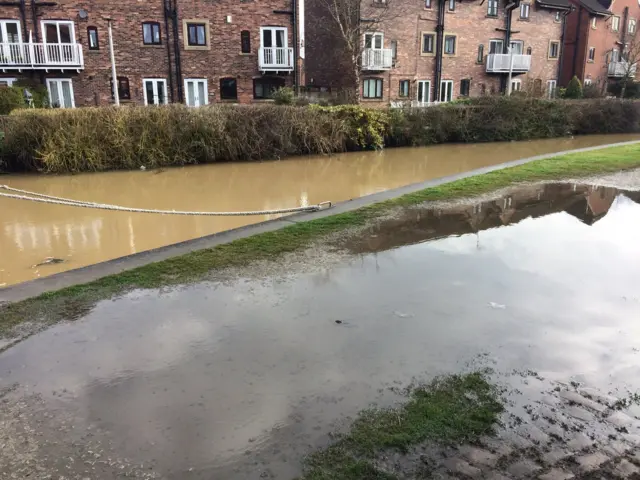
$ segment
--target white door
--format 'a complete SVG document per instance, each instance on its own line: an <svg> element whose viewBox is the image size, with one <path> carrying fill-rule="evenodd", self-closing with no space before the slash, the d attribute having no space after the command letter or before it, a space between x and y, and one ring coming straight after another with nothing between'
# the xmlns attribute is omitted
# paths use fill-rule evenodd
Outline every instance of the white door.
<svg viewBox="0 0 640 480"><path fill-rule="evenodd" d="M264 62L265 65L287 66L288 62L288 35L287 28L281 27L261 27L261 44L263 48Z"/></svg>
<svg viewBox="0 0 640 480"><path fill-rule="evenodd" d="M185 79L186 104L189 106L194 107L199 107L208 104L208 88L206 79Z"/></svg>
<svg viewBox="0 0 640 480"><path fill-rule="evenodd" d="M365 36L365 48L377 50L382 50L384 43L384 38L382 33L366 33Z"/></svg>
<svg viewBox="0 0 640 480"><path fill-rule="evenodd" d="M168 103L167 92L167 83L165 79L143 79L143 87L145 105L160 105Z"/></svg>
<svg viewBox="0 0 640 480"><path fill-rule="evenodd" d="M0 20L0 42L2 46L1 52L3 57L1 63L25 63L21 61L22 52L20 24L18 21L6 20Z"/></svg>
<svg viewBox="0 0 640 480"><path fill-rule="evenodd" d="M57 64L64 63L76 63L74 46L75 42L75 34L73 21L52 21L48 20L42 22L42 27L45 45L44 53L47 63L53 63Z"/></svg>
<svg viewBox="0 0 640 480"><path fill-rule="evenodd" d="M54 108L74 108L75 104L73 88L71 79L46 79L47 87L49 94L49 99L50 105Z"/></svg>
<svg viewBox="0 0 640 480"><path fill-rule="evenodd" d="M502 54L503 52L503 41L501 40L490 40L489 45L489 54Z"/></svg>
<svg viewBox="0 0 640 480"><path fill-rule="evenodd" d="M515 55L522 55L523 53L523 42L521 41L511 41L510 43L511 53Z"/></svg>
<svg viewBox="0 0 640 480"><path fill-rule="evenodd" d="M448 102L452 100L453 84L453 80L444 80L441 82L440 95L440 102Z"/></svg>
<svg viewBox="0 0 640 480"><path fill-rule="evenodd" d="M431 81L427 80L419 80L417 83L417 102L420 104L428 104L430 101L430 89Z"/></svg>

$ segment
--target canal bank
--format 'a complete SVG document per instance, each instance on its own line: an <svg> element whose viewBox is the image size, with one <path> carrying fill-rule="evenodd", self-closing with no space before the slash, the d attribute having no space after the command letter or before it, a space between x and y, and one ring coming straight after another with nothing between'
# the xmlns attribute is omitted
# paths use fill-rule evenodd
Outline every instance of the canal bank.
<svg viewBox="0 0 640 480"><path fill-rule="evenodd" d="M303 250L328 235L332 235L351 228L360 228L398 209L431 201L475 196L522 182L577 177L622 170L640 166L640 148L638 140L613 146L582 149L563 155L547 155L520 160L381 193L340 204L331 210L280 219L113 261L0 290L0 301L8 302L0 307L0 328L5 336L23 336L13 329L28 320L32 331L61 320L78 317L91 310L97 302L137 288L157 288L194 282L208 278L217 271L244 265L257 261L269 261Z"/></svg>

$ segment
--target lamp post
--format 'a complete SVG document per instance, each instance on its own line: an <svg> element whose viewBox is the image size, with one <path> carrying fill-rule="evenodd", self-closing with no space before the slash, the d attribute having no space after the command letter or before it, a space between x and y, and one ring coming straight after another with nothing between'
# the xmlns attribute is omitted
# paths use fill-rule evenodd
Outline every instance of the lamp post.
<svg viewBox="0 0 640 480"><path fill-rule="evenodd" d="M111 66L112 80L112 92L114 100L114 105L119 107L120 103L118 89L117 76L115 58L113 42L112 23L112 18L107 18L108 24L108 28L109 46Z"/></svg>

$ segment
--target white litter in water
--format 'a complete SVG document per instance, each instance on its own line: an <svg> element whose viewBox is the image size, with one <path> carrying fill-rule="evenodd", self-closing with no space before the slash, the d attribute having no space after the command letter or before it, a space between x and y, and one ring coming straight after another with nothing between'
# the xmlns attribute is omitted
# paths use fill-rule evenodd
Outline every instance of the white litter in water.
<svg viewBox="0 0 640 480"><path fill-rule="evenodd" d="M500 304L493 302L489 302L489 306L492 308L497 309L506 309L506 305Z"/></svg>
<svg viewBox="0 0 640 480"><path fill-rule="evenodd" d="M413 316L413 314L409 314L400 312L399 311L395 311L394 314L399 317L402 318L412 318Z"/></svg>

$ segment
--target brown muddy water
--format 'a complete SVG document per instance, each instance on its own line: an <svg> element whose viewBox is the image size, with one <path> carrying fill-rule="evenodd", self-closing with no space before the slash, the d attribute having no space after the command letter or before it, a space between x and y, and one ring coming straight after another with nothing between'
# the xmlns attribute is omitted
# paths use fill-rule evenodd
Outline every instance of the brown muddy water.
<svg viewBox="0 0 640 480"><path fill-rule="evenodd" d="M265 277L246 276L222 283L208 282L165 291L136 291L117 299L100 302L81 320L49 328L0 354L0 398L0 425L6 453L0 453L0 474L43 471L72 478L113 478L122 471L136 478L199 479L290 479L299 474L304 455L328 442L330 432L374 401L384 406L396 398L388 389L441 374L459 372L482 363L498 372L535 371L544 378L618 394L640 389L640 293L640 193L568 184L525 187L496 200L432 210L412 209L346 245L354 254L319 271L297 270ZM521 389L539 388L526 379ZM573 412L589 422L593 414Z"/></svg>
<svg viewBox="0 0 640 480"><path fill-rule="evenodd" d="M13 187L61 197L142 208L188 210L230 211L275 209L313 204L324 201L338 202L405 185L535 155L636 139L638 135L600 135L571 138L470 145L443 145L421 148L390 149L380 152L353 153L328 157L301 157L277 162L220 164L153 171L115 172L66 176L13 175L0 177L0 182ZM0 199L0 288L44 276L266 220L268 216L244 217L176 217L95 210L14 200ZM39 265L48 257L60 258L61 263Z"/></svg>

